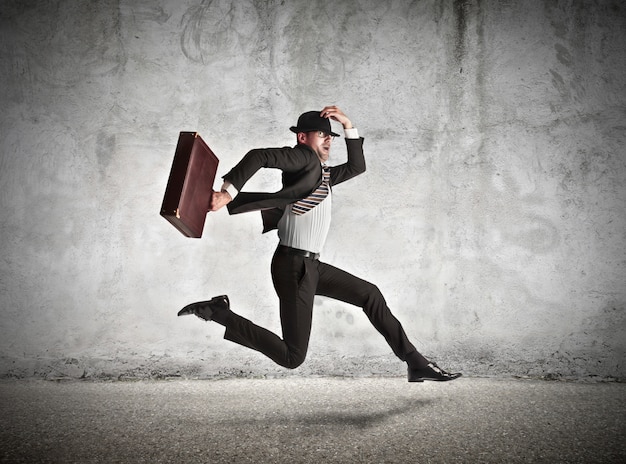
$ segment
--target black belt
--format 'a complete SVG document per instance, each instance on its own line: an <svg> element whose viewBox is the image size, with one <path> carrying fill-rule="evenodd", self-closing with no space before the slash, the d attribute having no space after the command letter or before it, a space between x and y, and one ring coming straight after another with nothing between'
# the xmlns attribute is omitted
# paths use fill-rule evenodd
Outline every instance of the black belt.
<svg viewBox="0 0 626 464"><path fill-rule="evenodd" d="M279 245L276 251L285 254L301 256L305 258L309 258L314 260L318 260L321 254L308 251L290 247L282 245Z"/></svg>

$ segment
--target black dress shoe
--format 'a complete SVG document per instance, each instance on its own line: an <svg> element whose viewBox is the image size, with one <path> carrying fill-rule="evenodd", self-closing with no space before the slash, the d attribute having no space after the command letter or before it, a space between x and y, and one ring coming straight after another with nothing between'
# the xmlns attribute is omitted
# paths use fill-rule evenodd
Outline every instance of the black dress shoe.
<svg viewBox="0 0 626 464"><path fill-rule="evenodd" d="M409 367L408 372L408 382L423 382L424 380L435 381L450 381L458 378L463 374L459 373L449 373L440 368L434 363L430 362L426 367L422 368L413 369Z"/></svg>
<svg viewBox="0 0 626 464"><path fill-rule="evenodd" d="M178 312L178 316L189 315L195 315L206 321L211 321L215 312L229 309L229 300L227 295L223 295L212 298L212 300L193 303L186 306Z"/></svg>

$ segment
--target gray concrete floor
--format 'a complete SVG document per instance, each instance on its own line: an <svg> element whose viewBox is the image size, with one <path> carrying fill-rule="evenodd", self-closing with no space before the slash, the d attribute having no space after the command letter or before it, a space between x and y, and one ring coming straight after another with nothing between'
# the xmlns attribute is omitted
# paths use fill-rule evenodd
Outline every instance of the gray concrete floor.
<svg viewBox="0 0 626 464"><path fill-rule="evenodd" d="M410 384L400 378L361 378L357 379L289 377L276 379L190 380L115 382L0 381L0 462L109 463L312 463L505 463L530 462L597 463L626 462L626 383L577 383L506 379L464 378L448 383Z"/></svg>

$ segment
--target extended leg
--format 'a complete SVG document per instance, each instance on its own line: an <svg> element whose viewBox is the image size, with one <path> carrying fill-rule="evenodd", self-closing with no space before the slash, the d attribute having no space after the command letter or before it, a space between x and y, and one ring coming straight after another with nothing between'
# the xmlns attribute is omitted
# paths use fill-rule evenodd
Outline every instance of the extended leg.
<svg viewBox="0 0 626 464"><path fill-rule="evenodd" d="M318 263L319 279L317 294L337 299L361 307L376 329L383 335L396 356L408 364L408 381L413 382L421 382L425 380L438 381L445 381L454 380L462 375L459 373L451 374L439 368L436 364L429 361L420 354L408 339L400 323L393 315L389 309L382 294L376 286L339 269L324 263Z"/></svg>
<svg viewBox="0 0 626 464"><path fill-rule="evenodd" d="M366 281L333 266L320 262L318 266L319 272L319 282L316 294L333 298L362 308L373 325L383 336L397 357L406 362L408 354L417 350L408 339L402 326L389 309L383 296L376 286Z"/></svg>

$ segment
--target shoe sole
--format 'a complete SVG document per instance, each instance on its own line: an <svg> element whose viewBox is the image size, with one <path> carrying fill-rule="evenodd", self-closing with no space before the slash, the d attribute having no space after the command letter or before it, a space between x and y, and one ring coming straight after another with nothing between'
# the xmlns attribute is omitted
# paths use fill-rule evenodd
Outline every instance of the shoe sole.
<svg viewBox="0 0 626 464"><path fill-rule="evenodd" d="M459 375L453 378L443 379L426 378L410 379L409 378L408 382L417 383L422 383L425 381L446 382L455 380L461 377L463 375Z"/></svg>
<svg viewBox="0 0 626 464"><path fill-rule="evenodd" d="M210 300L203 302L192 303L192 304L186 306L178 312L177 316L194 315L203 320L208 322L212 320L212 316L215 311L210 305L223 301L227 302L226 303L226 309L229 309L229 300L227 295L219 295L221 296L214 297ZM198 311L192 308L199 303L205 304L209 307L210 313L208 319L203 317L198 314Z"/></svg>

